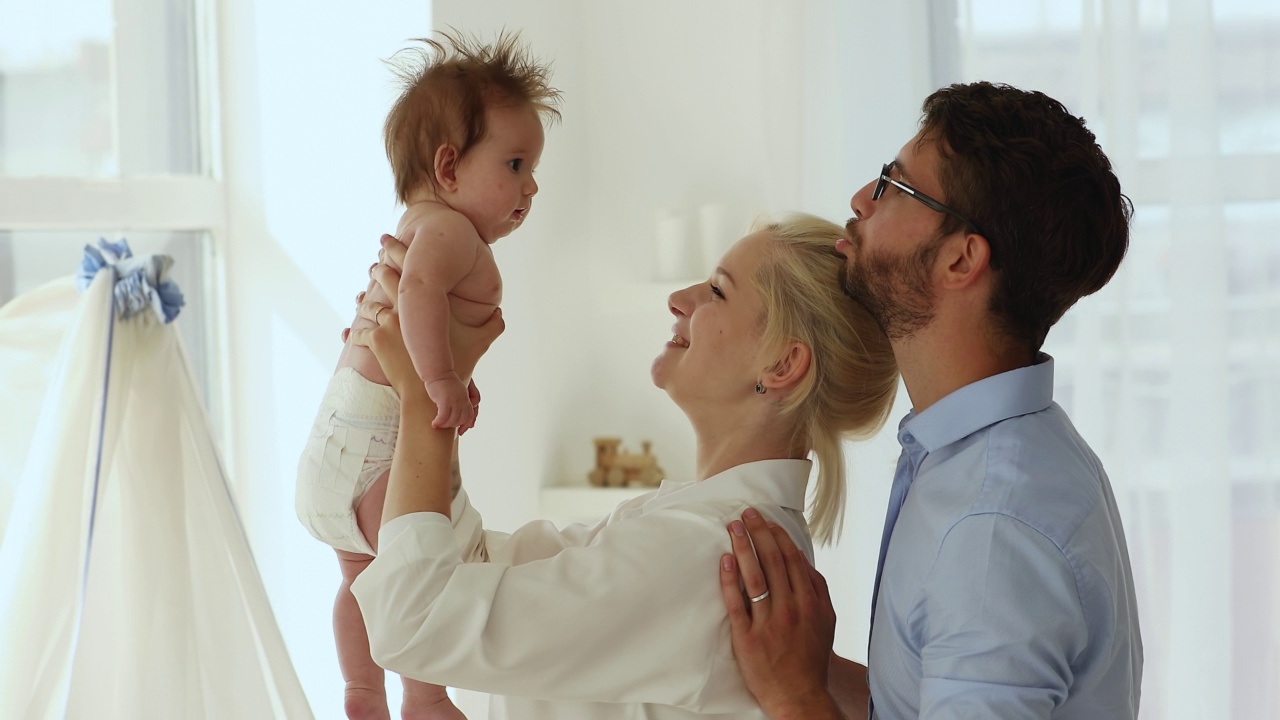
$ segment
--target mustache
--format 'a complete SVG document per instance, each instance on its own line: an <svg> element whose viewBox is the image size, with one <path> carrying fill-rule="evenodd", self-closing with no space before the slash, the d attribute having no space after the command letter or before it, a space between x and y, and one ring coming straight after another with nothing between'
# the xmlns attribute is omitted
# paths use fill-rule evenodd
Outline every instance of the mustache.
<svg viewBox="0 0 1280 720"><path fill-rule="evenodd" d="M848 219L844 225L845 235L855 251L860 253L862 244L859 227L859 219L855 216Z"/></svg>

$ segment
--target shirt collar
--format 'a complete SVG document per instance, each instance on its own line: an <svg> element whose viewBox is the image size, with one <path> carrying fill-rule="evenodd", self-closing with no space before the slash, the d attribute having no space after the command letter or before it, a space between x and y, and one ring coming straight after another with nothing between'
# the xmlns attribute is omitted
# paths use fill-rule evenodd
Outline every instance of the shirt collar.
<svg viewBox="0 0 1280 720"><path fill-rule="evenodd" d="M1035 364L995 375L965 386L944 397L921 413L909 412L899 425L898 441L908 452L921 447L927 452L933 452L984 428L1010 418L1041 411L1053 403L1053 357L1039 352Z"/></svg>
<svg viewBox="0 0 1280 720"><path fill-rule="evenodd" d="M683 483L664 480L652 499L645 505L648 510L673 504L714 500L739 500L748 499L753 503L768 501L778 506L802 512L807 484L812 466L811 460L773 459L750 462L730 468L704 480Z"/></svg>

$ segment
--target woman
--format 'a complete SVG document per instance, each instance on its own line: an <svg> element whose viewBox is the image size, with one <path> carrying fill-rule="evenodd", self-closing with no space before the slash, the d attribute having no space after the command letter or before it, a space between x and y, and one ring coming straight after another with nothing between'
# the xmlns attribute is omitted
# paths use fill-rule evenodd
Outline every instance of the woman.
<svg viewBox="0 0 1280 720"><path fill-rule="evenodd" d="M714 569L732 546L725 529L749 505L784 530L812 558L810 531L822 542L831 541L840 524L844 502L843 437L871 435L882 426L896 392L897 372L889 345L871 317L838 289L844 258L833 249L842 228L817 218L797 216L764 227L734 244L708 280L670 295L674 334L652 365L652 378L689 417L697 438L696 469L691 482L667 482L656 492L625 502L593 527L574 525L559 531L546 522L532 522L509 535L485 531L465 492L450 490L454 433L430 428L434 409L404 350L394 309L366 302L359 311L379 326L355 332L355 340L372 348L402 400L400 436L423 439L398 445L387 488L378 555L352 587L366 622L373 656L380 665L406 677L492 693L499 718L678 718L717 714L764 717L743 684L732 655L727 617ZM473 365L501 329L500 317L481 330L458 330L453 346L458 365ZM808 524L802 512L813 454L819 467ZM381 273L389 297L396 297L395 277ZM768 603L767 593L751 602Z"/></svg>

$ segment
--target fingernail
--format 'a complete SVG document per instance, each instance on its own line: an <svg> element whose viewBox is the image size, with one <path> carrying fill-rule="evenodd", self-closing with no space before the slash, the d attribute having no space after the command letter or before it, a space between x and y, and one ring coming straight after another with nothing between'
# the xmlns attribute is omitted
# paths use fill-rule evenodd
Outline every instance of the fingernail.
<svg viewBox="0 0 1280 720"><path fill-rule="evenodd" d="M369 271L371 272L377 267L378 263L375 262L369 266Z"/></svg>
<svg viewBox="0 0 1280 720"><path fill-rule="evenodd" d="M753 508L747 508L743 513L743 518L754 520L759 518L760 514Z"/></svg>
<svg viewBox="0 0 1280 720"><path fill-rule="evenodd" d="M766 524L769 529L776 529L779 527L777 524L770 521L766 521Z"/></svg>
<svg viewBox="0 0 1280 720"><path fill-rule="evenodd" d="M721 569L724 571L729 572L733 570L734 560L733 556L727 554L722 556L721 563Z"/></svg>
<svg viewBox="0 0 1280 720"><path fill-rule="evenodd" d="M739 521L735 520L730 523L730 529L733 534L740 537L745 535L745 528L743 524Z"/></svg>

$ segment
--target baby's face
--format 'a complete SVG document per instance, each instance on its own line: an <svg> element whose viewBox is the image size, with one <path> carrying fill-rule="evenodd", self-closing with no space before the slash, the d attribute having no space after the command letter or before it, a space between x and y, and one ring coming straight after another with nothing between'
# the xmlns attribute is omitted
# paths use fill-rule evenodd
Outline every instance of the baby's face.
<svg viewBox="0 0 1280 720"><path fill-rule="evenodd" d="M449 204L468 218L486 243L492 243L519 227L531 209L532 198L539 190L533 175L544 146L544 132L538 113L528 105L489 107L486 113L487 130L484 138L469 151L457 168L457 190Z"/></svg>

